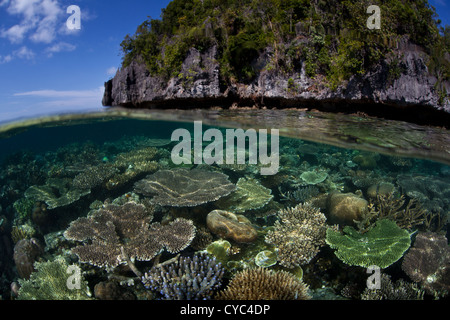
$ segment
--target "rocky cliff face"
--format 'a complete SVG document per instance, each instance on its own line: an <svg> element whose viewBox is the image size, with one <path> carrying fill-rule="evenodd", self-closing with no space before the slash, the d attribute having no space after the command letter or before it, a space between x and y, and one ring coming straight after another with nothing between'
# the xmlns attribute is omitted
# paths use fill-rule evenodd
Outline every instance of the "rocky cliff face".
<svg viewBox="0 0 450 320"><path fill-rule="evenodd" d="M389 79L389 67L387 61L381 61L375 68L363 75L355 76L334 91L325 85L320 76L313 79L306 76L303 68L296 73L289 75L263 69L250 84L236 83L223 85L220 80L220 69L217 59L217 47L212 47L204 53L192 48L183 64L179 76L166 81L161 77L150 75L144 64L134 61L128 67L120 69L114 78L106 83L103 101L103 105L143 108L162 108L175 107L180 108L221 106L228 107L236 104L242 106L293 107L307 107L345 112L349 108L370 113L402 112L406 116L411 116L410 112L398 111L406 108L419 112L418 119L428 117L446 121L450 119L450 104L447 98L445 103L439 103L439 95L435 88L437 79L428 72L425 55L417 48L406 45L401 50L402 56L400 65L402 72L397 79ZM270 49L266 49L255 63L265 66L270 58ZM446 83L447 92L450 92L450 84Z"/></svg>

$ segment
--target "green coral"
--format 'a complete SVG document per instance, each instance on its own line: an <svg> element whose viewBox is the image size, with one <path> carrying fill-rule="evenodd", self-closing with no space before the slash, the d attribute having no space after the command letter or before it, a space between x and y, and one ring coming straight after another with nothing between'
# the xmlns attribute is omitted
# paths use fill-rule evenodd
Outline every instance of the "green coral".
<svg viewBox="0 0 450 320"><path fill-rule="evenodd" d="M259 209L263 207L272 200L273 196L271 190L261 185L259 181L255 179L251 178L240 178L236 185L236 189L233 193L226 197L218 201L218 206L224 210L231 211L235 213L241 213L245 212L249 210L254 210Z"/></svg>
<svg viewBox="0 0 450 320"><path fill-rule="evenodd" d="M385 219L377 221L375 226L366 233L362 234L357 231L353 227L347 226L343 229L344 234L331 228L327 229L326 242L331 248L336 249L335 255L346 264L356 266L367 267L375 265L381 268L386 268L399 260L411 245L411 234L406 230L402 229L394 222L390 220Z"/></svg>
<svg viewBox="0 0 450 320"><path fill-rule="evenodd" d="M32 273L29 280L18 280L21 286L19 290L18 299L21 300L87 300L91 299L91 294L89 289L87 283L80 274L78 280L80 285L78 290L75 285L71 290L71 277L76 276L69 266L64 259L60 258L54 259L56 260L45 262L36 262L35 265L36 272Z"/></svg>
<svg viewBox="0 0 450 320"><path fill-rule="evenodd" d="M35 204L35 200L24 198L22 198L14 202L13 206L18 216L16 217L20 220L24 220L30 217Z"/></svg>
<svg viewBox="0 0 450 320"><path fill-rule="evenodd" d="M311 185L315 185L324 181L328 176L328 174L326 172L322 171L306 171L308 172L303 172L300 177L306 184Z"/></svg>

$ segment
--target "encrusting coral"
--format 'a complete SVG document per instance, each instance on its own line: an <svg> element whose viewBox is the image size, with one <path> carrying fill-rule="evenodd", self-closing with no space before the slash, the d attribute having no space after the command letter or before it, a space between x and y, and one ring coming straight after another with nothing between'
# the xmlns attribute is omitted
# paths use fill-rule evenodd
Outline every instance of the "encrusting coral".
<svg viewBox="0 0 450 320"><path fill-rule="evenodd" d="M316 255L319 251L321 247L325 245L325 237L328 226L326 223L326 217L320 210L307 203L305 204L300 204L293 208L289 208L282 210L277 214L280 220L275 222L274 229L269 231L266 235L265 240L267 243L275 245L278 250L278 258L281 265L288 268L293 268L310 262Z"/></svg>
<svg viewBox="0 0 450 320"><path fill-rule="evenodd" d="M215 298L218 300L306 300L310 299L308 292L309 288L304 282L293 275L285 271L275 271L259 267L252 269L245 269L235 274L225 290L220 291Z"/></svg>
<svg viewBox="0 0 450 320"><path fill-rule="evenodd" d="M437 233L429 232L421 232L416 237L414 245L405 256L402 264L402 268L409 277L415 282L419 283L428 293L439 296L446 296L450 290L450 248L446 237Z"/></svg>
<svg viewBox="0 0 450 320"><path fill-rule="evenodd" d="M252 225L250 221L245 217L241 215L237 215L233 213L221 210L214 210L207 215L207 226L210 231L224 239L228 239L236 241L236 242L245 243L253 242L257 238L258 234L256 230Z"/></svg>
<svg viewBox="0 0 450 320"><path fill-rule="evenodd" d="M179 257L167 264L164 263L154 267L142 277L142 282L147 289L158 292L163 300L202 300L211 299L214 293L221 285L224 270L220 262L217 262L215 257L211 257L206 254L197 254L192 257Z"/></svg>
<svg viewBox="0 0 450 320"><path fill-rule="evenodd" d="M115 267L121 263L126 263L128 257L141 261L148 261L155 257L161 250L166 249L173 254L187 247L195 236L195 227L191 220L179 218L167 225L156 223L150 224L153 217L144 205L130 201L122 205L109 204L91 214L90 216L79 218L71 223L68 229L63 234L68 239L84 242L84 244L73 248L72 252L78 255L80 261L101 267ZM126 257L122 254L122 250L126 253Z"/></svg>
<svg viewBox="0 0 450 320"><path fill-rule="evenodd" d="M162 206L185 207L191 207L214 201L229 194L236 189L235 185L230 182L225 174L197 169L190 170L180 169L172 170L161 170L135 183L135 192L147 196L153 196L152 201Z"/></svg>

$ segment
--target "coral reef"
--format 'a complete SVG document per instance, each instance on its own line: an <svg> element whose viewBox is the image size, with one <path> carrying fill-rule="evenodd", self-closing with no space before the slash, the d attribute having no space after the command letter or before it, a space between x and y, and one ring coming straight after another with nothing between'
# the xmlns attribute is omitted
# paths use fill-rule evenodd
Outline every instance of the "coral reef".
<svg viewBox="0 0 450 320"><path fill-rule="evenodd" d="M250 221L245 217L241 215L237 215L233 213L221 210L214 210L207 215L207 226L211 232L217 235L222 238L231 240L242 243L247 243L252 242L257 239L258 234L256 230L252 225Z"/></svg>
<svg viewBox="0 0 450 320"><path fill-rule="evenodd" d="M38 257L42 255L44 251L42 246L37 239L33 238L29 239L24 239L20 240L15 244L14 249L13 259L17 269L20 278L25 279L29 279L31 274L35 271L34 267L34 263L37 261Z"/></svg>
<svg viewBox="0 0 450 320"><path fill-rule="evenodd" d="M148 147L140 149L134 150L118 154L114 161L113 166L119 171L107 180L105 185L108 190L112 190L122 186L129 182L139 178L142 174L149 174L157 171L159 167L158 163L154 161L160 152L155 147Z"/></svg>
<svg viewBox="0 0 450 320"><path fill-rule="evenodd" d="M162 170L148 176L144 179L135 183L135 192L148 196L153 196L152 201L162 206L187 207L191 207L216 200L231 193L236 187L230 182L225 174L197 169L190 170L180 169Z"/></svg>
<svg viewBox="0 0 450 320"><path fill-rule="evenodd" d="M282 210L277 214L280 220L275 222L274 229L269 231L264 238L266 242L275 246L278 250L278 258L281 265L285 267L292 268L300 265L309 263L316 255L319 251L321 246L325 245L325 238L327 227L325 215L318 209L309 204L300 204L295 207Z"/></svg>
<svg viewBox="0 0 450 320"><path fill-rule="evenodd" d="M437 296L447 295L450 290L450 248L446 237L437 233L429 232L421 232L417 234L414 244L403 259L402 268L405 272L413 281L418 283L425 289L427 293Z"/></svg>
<svg viewBox="0 0 450 320"><path fill-rule="evenodd" d="M94 287L94 297L99 300L134 300L135 298L130 292L122 290L117 282L113 281L105 281L97 283Z"/></svg>
<svg viewBox="0 0 450 320"><path fill-rule="evenodd" d="M19 280L20 288L18 294L18 300L91 300L91 294L87 283L80 272L77 282L79 282L79 289L75 287L71 288L67 285L71 274L67 272L69 267L65 260L61 258L54 259L56 260L45 262L35 262L36 271L31 276L29 280Z"/></svg>
<svg viewBox="0 0 450 320"><path fill-rule="evenodd" d="M266 250L259 252L255 257L255 263L257 266L266 268L272 266L276 264L278 260L277 254L275 251Z"/></svg>
<svg viewBox="0 0 450 320"><path fill-rule="evenodd" d="M143 261L151 260L164 248L171 252L178 252L187 247L195 236L195 227L190 220L179 218L167 225L156 223L150 224L153 217L144 205L133 202L128 202L122 205L110 204L96 211L89 216L80 218L72 222L64 234L67 239L84 242L84 244L73 248L72 252L78 255L81 262L86 262L96 266L102 267L106 266L113 267L126 262L126 258L122 255L122 247L128 257Z"/></svg>
<svg viewBox="0 0 450 320"><path fill-rule="evenodd" d="M331 223L335 223L341 225L353 225L355 221L360 220L364 214L368 212L368 202L364 199L352 193L343 193L333 192L328 195L327 206L329 219Z"/></svg>
<svg viewBox="0 0 450 320"><path fill-rule="evenodd" d="M445 212L450 210L450 182L449 178L442 178L435 176L424 176L420 175L416 176L406 175L400 175L397 179L397 184L402 188L402 193L411 198L415 199L424 206L423 207L431 212L438 212L440 211Z"/></svg>
<svg viewBox="0 0 450 320"><path fill-rule="evenodd" d="M216 290L220 287L224 271L220 263L216 262L216 259L206 254L197 254L192 257L180 257L176 260L166 265L155 266L142 277L142 282L147 289L158 292L163 300L202 300L211 299Z"/></svg>
<svg viewBox="0 0 450 320"><path fill-rule="evenodd" d="M90 193L90 188L80 189L72 187L72 180L67 178L48 178L45 185L37 186L32 186L25 191L25 196L30 199L34 201L41 201L47 204L48 209L54 209L60 207L66 206L73 203L78 200L82 197Z"/></svg>
<svg viewBox="0 0 450 320"><path fill-rule="evenodd" d="M72 186L77 189L88 189L90 190L101 185L111 177L118 172L116 168L110 164L100 164L100 165L92 167L86 169L82 172L75 176L72 182Z"/></svg>
<svg viewBox="0 0 450 320"><path fill-rule="evenodd" d="M339 259L348 265L365 267L366 268L370 266L375 265L381 268L386 268L400 259L411 245L411 236L407 231L400 228L391 220L384 219L377 221L375 227L371 229L366 233L362 234L357 231L353 227L347 226L343 229L344 234L330 228L326 231L326 242L331 248L336 249L335 254Z"/></svg>
<svg viewBox="0 0 450 320"><path fill-rule="evenodd" d="M236 213L243 213L247 211L259 209L263 207L273 199L272 190L262 186L258 180L251 178L243 177L245 178L240 178L236 184L236 190L229 195L218 200L217 205L219 208Z"/></svg>
<svg viewBox="0 0 450 320"><path fill-rule="evenodd" d="M402 279L400 279L395 282L392 281L390 276L384 273L382 273L380 277L380 289L372 289L366 288L361 295L361 300L424 300L424 294L423 290L421 290L414 284L409 283Z"/></svg>
<svg viewBox="0 0 450 320"><path fill-rule="evenodd" d="M309 287L292 274L285 271L275 271L263 268L256 268L254 269L246 269L235 274L225 290L219 292L215 298L219 300L307 300L311 298L308 293Z"/></svg>
<svg viewBox="0 0 450 320"><path fill-rule="evenodd" d="M326 172L322 171L305 171L307 172L303 172L300 176L304 183L308 185L315 185L320 183L324 181L328 176L328 174Z"/></svg>
<svg viewBox="0 0 450 320"><path fill-rule="evenodd" d="M368 211L364 212L358 221L355 222L360 231L366 231L372 227L373 227L377 220L382 219L388 219L396 222L399 227L403 229L411 229L416 226L422 225L426 221L431 221L436 216L426 210L414 199L409 199L407 202L403 194L399 197L397 197L392 193L386 195L379 195L369 203Z"/></svg>

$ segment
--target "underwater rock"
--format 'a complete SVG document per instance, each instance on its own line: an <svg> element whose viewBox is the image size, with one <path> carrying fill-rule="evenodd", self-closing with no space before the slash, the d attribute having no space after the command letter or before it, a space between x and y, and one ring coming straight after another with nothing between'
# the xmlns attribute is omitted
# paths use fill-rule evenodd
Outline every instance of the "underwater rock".
<svg viewBox="0 0 450 320"><path fill-rule="evenodd" d="M41 245L37 239L32 238L30 239L23 239L19 241L15 244L14 249L13 259L17 269L19 276L23 279L29 279L31 274L34 272L34 264L37 260L39 256L43 253L43 249Z"/></svg>
<svg viewBox="0 0 450 320"><path fill-rule="evenodd" d="M235 185L230 182L227 175L217 172L208 171L199 169L188 170L182 169L174 169L172 170L161 170L153 174L148 176L144 179L135 183L135 192L147 196L153 196L152 201L162 206L185 207L192 207L217 200L222 197L228 195L236 189Z"/></svg>
<svg viewBox="0 0 450 320"><path fill-rule="evenodd" d="M97 283L94 287L94 297L99 300L135 300L135 298L131 292L123 291L120 287L118 283L114 281L104 281Z"/></svg>
<svg viewBox="0 0 450 320"><path fill-rule="evenodd" d="M214 210L208 214L207 219L207 225L210 230L215 234L222 238L231 240L242 243L247 243L255 241L258 235L257 231L252 225L250 221L245 217L241 215L237 215L230 212L225 211L221 210Z"/></svg>
<svg viewBox="0 0 450 320"><path fill-rule="evenodd" d="M429 232L422 232L417 235L413 246L405 256L402 264L402 268L409 277L415 282L420 283L423 288L430 294L435 295L446 295L450 290L450 248L446 237L437 233Z"/></svg>
<svg viewBox="0 0 450 320"><path fill-rule="evenodd" d="M242 213L251 210L261 209L273 199L272 190L262 186L258 180L244 177L239 179L236 185L236 190L229 195L218 200L217 205L221 209L238 213Z"/></svg>
<svg viewBox="0 0 450 320"><path fill-rule="evenodd" d="M332 249L336 249L335 254L339 259L348 265L353 266L359 266L367 268L370 266L375 265L381 268L386 268L400 259L409 248L411 244L411 234L406 230L399 228L395 222L385 219L376 221L376 226L363 234L360 233L352 227L348 226L344 227L343 234L336 230L329 228L326 233L326 242Z"/></svg>
<svg viewBox="0 0 450 320"><path fill-rule="evenodd" d="M352 193L343 193L334 192L329 194L327 201L327 206L329 218L330 222L334 224L336 223L342 225L350 225L354 224L354 221L359 221L368 211L368 202L364 199Z"/></svg>

